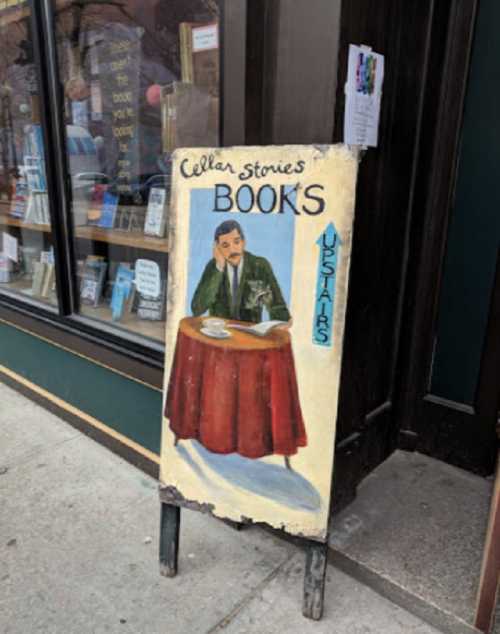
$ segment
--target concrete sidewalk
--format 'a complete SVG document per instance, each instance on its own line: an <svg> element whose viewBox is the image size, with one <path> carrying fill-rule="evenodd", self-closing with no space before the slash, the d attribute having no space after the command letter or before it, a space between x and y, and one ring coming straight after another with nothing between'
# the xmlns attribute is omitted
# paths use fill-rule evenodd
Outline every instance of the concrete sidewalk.
<svg viewBox="0 0 500 634"><path fill-rule="evenodd" d="M3 634L62 633L184 634L218 632L238 633L369 634L431 634L437 631L335 568L328 567L325 618L319 623L307 621L301 615L304 554L298 547L254 526L239 533L218 520L184 510L182 516L179 574L175 579L161 578L158 572L159 505L156 482L40 407L0 383L0 630Z"/></svg>

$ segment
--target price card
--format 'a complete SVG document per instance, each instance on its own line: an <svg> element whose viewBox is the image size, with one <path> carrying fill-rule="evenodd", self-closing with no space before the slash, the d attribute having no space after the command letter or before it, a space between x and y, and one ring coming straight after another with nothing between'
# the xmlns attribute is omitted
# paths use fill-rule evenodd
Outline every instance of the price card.
<svg viewBox="0 0 500 634"><path fill-rule="evenodd" d="M3 251L3 255L7 258L17 263L18 261L18 241L16 238L5 232L3 232L2 237Z"/></svg>
<svg viewBox="0 0 500 634"><path fill-rule="evenodd" d="M211 50L219 48L218 33L218 24L213 24L201 27L194 28L192 32L192 44L193 52L197 52Z"/></svg>
<svg viewBox="0 0 500 634"><path fill-rule="evenodd" d="M143 259L137 259L135 267L135 277L136 287L139 293L151 298L159 298L161 291L161 285L160 270L158 264L154 261Z"/></svg>

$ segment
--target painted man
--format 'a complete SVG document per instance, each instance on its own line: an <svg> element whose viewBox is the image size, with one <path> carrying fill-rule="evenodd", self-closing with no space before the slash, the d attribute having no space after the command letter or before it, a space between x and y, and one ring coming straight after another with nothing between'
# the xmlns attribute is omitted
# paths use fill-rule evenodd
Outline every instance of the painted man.
<svg viewBox="0 0 500 634"><path fill-rule="evenodd" d="M280 288L270 264L265 258L254 255L245 249L245 236L239 223L233 220L227 220L219 225L214 234L213 257L207 264L194 294L191 305L193 315L198 316L208 312L212 316L236 319L255 323L262 322L263 307L267 308L270 320L280 320L289 322L291 318Z"/></svg>

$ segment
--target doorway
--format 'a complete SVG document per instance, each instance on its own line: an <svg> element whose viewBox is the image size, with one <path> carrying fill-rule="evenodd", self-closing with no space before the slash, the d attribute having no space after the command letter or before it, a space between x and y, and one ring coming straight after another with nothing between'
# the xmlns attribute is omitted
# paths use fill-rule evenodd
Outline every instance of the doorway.
<svg viewBox="0 0 500 634"><path fill-rule="evenodd" d="M490 79L495 76L495 60L500 57L500 45L495 26L500 16L500 6L493 0L481 0L477 14L457 11L450 19L449 35L434 126L423 130L424 159L420 166L421 202L426 213L414 212L424 224L417 228L413 251L421 255L412 262L414 290L408 314L411 325L401 400L402 441L417 450L480 475L490 475L494 470L496 454L495 426L499 390L497 342L500 338L500 324L494 309L494 297L499 293L500 276L497 265L500 236L500 191L497 184L500 159L500 123L497 112L500 95L500 85ZM470 50L464 43L468 38L471 44ZM425 156L426 134L429 150Z"/></svg>

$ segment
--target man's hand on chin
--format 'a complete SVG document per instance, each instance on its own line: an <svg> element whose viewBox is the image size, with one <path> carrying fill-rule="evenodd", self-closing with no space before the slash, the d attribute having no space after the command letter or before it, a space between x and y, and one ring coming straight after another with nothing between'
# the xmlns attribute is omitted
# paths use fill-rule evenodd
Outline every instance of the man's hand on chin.
<svg viewBox="0 0 500 634"><path fill-rule="evenodd" d="M218 246L217 242L214 243L213 252L213 256L215 260L217 269L221 272L223 272L226 264L226 260L224 256L221 252Z"/></svg>

